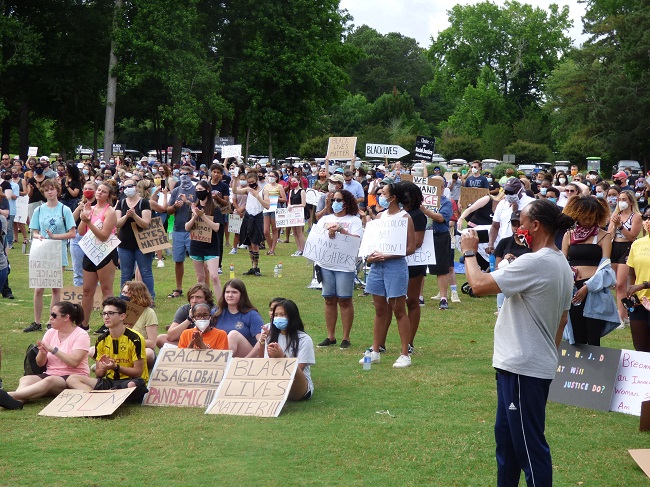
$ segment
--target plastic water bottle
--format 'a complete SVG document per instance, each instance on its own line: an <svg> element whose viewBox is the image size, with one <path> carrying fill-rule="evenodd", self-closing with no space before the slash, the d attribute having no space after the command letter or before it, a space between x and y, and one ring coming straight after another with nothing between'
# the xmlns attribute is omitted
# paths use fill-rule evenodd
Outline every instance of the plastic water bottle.
<svg viewBox="0 0 650 487"><path fill-rule="evenodd" d="M22 254L26 254L27 246L26 241L23 241L22 246Z"/></svg>
<svg viewBox="0 0 650 487"><path fill-rule="evenodd" d="M235 268L233 264L231 263L229 267L229 278L232 279L235 277Z"/></svg>
<svg viewBox="0 0 650 487"><path fill-rule="evenodd" d="M282 262L279 262L278 267L277 265L278 271L277 277L282 278Z"/></svg>
<svg viewBox="0 0 650 487"><path fill-rule="evenodd" d="M363 370L371 370L371 352L366 351L364 355L363 362Z"/></svg>
<svg viewBox="0 0 650 487"><path fill-rule="evenodd" d="M496 268L496 257L493 252L489 256L489 268L490 272L494 272Z"/></svg>
<svg viewBox="0 0 650 487"><path fill-rule="evenodd" d="M280 277L279 276L279 268L277 264L274 267L274 278Z"/></svg>

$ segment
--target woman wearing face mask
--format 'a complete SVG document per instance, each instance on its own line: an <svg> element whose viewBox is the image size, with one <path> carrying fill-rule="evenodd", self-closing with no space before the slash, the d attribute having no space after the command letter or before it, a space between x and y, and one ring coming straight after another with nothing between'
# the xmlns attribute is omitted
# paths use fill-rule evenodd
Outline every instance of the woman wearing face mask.
<svg viewBox="0 0 650 487"><path fill-rule="evenodd" d="M141 277L151 296L155 301L154 281L152 269L153 252L144 254L138 247L132 223L135 223L138 229L143 230L149 228L151 220L151 208L148 200L142 198L133 179L125 179L123 186L123 192L124 198L118 203L115 213L117 218L116 225L120 242L118 249L121 273L121 286L124 287L125 283L133 279L136 265L140 273Z"/></svg>
<svg viewBox="0 0 650 487"><path fill-rule="evenodd" d="M555 179L555 183L554 185L558 187L562 190L565 185L566 185L568 181L566 173L563 171L558 171L556 174Z"/></svg>
<svg viewBox="0 0 650 487"><path fill-rule="evenodd" d="M34 168L34 175L27 179L27 194L29 198L28 201L28 222L31 222L34 211L46 201L46 199L40 189L41 185L45 180L43 164L40 161L35 163Z"/></svg>
<svg viewBox="0 0 650 487"><path fill-rule="evenodd" d="M279 175L276 171L270 171L267 176L267 184L264 186L262 194L264 200L272 206L272 202L276 200L278 208L287 201L284 188L278 183ZM264 211L264 235L269 249L266 254L269 255L275 255L275 250L279 236L279 232L275 225L275 210L267 211L268 209Z"/></svg>
<svg viewBox="0 0 650 487"><path fill-rule="evenodd" d="M192 307L190 322L195 327L184 330L181 334L178 345L179 348L209 349L218 350L228 350L228 337L226 332L211 325L212 318L210 305L207 303L198 303Z"/></svg>
<svg viewBox="0 0 650 487"><path fill-rule="evenodd" d="M73 285L79 287L83 286L83 269L82 265L84 256L83 252L79 246L79 242L83 236L78 233L80 222L80 215L86 203L90 203L92 206L96 205L95 192L97 187L95 183L91 182L86 182L83 187L82 197L77 206L73 212L73 216L77 230L76 236L70 241L70 251L73 267Z"/></svg>
<svg viewBox="0 0 650 487"><path fill-rule="evenodd" d="M287 208L302 208L305 219L308 219L309 215L305 213L306 201L306 194L299 177L292 176L289 181L290 190L288 196L289 203ZM293 230L296 241L297 251L291 256L302 256L305 244L304 229L304 225L302 226L296 226L286 230L289 231Z"/></svg>
<svg viewBox="0 0 650 487"><path fill-rule="evenodd" d="M61 202L67 206L71 211L75 210L82 195L83 182L78 167L73 162L68 161L65 166L65 170L61 180Z"/></svg>
<svg viewBox="0 0 650 487"><path fill-rule="evenodd" d="M612 267L616 273L616 287L617 303L622 326L629 324L627 311L621 301L626 296L629 269L627 261L631 246L638 236L642 227L642 218L638 208L634 192L625 189L619 195L617 205L612 214L608 228L608 232L614 236L611 254Z"/></svg>
<svg viewBox="0 0 650 487"><path fill-rule="evenodd" d="M82 179L85 181L93 181L95 178L95 172L90 165L87 164L83 166L82 172Z"/></svg>
<svg viewBox="0 0 650 487"><path fill-rule="evenodd" d="M212 197L210 183L206 181L200 181L196 186L196 194L197 202L192 204L192 215L185 225L186 231L191 232L199 222L211 229L209 242L196 239L190 239L190 255L197 277L197 282L206 284L206 267L209 273L218 300L221 287L219 276L219 256L220 250L218 234L220 228L224 221L221 210Z"/></svg>
<svg viewBox="0 0 650 487"><path fill-rule="evenodd" d="M635 240L631 247L628 260L629 272L629 279L632 284L626 289L626 296L629 298L636 294L643 305L634 307L629 313L630 324L633 343L635 350L645 352L650 352L650 300L650 250L650 208L645 211L642 219L643 227L647 236Z"/></svg>
<svg viewBox="0 0 650 487"><path fill-rule="evenodd" d="M247 194L238 194L232 191L232 198L233 214L243 219L246 207ZM237 186L240 188L245 188L248 184L246 177L245 171L241 170L238 177L233 178L232 182L232 186ZM240 233L234 233L233 246L229 254L232 255L237 254L237 250L240 244Z"/></svg>
<svg viewBox="0 0 650 487"><path fill-rule="evenodd" d="M15 167L11 171L11 176L10 183L14 197L23 196L26 194L26 182L21 176L21 170ZM13 229L14 241L17 241L17 238L20 232L23 237L23 246L28 241L26 224L13 221Z"/></svg>

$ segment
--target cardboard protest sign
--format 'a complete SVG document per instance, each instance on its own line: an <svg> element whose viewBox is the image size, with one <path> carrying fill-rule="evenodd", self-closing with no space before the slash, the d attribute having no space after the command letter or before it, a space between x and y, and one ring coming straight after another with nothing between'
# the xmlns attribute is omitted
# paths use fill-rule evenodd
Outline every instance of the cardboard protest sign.
<svg viewBox="0 0 650 487"><path fill-rule="evenodd" d="M81 305L83 296L83 289L80 285L79 287L73 286L66 286L61 289L61 301L68 301L72 303ZM93 311L101 311L103 298L102 292L100 287L97 287L93 300Z"/></svg>
<svg viewBox="0 0 650 487"><path fill-rule="evenodd" d="M407 256L406 258L408 266L432 265L436 265L436 259L433 240L433 230L425 230L423 243L421 247L417 248L414 254Z"/></svg>
<svg viewBox="0 0 650 487"><path fill-rule="evenodd" d="M650 449L629 449L628 451L634 460L648 477L650 477Z"/></svg>
<svg viewBox="0 0 650 487"><path fill-rule="evenodd" d="M406 249L408 222L408 218L381 218L368 222L362 239L359 251L359 255L364 257L370 255L375 251L390 255L395 255L406 256Z"/></svg>
<svg viewBox="0 0 650 487"><path fill-rule="evenodd" d="M419 177L413 176L413 183L419 187L423 195L423 205L430 210L434 210L440 207L440 199L443 193L443 182L429 179L430 178Z"/></svg>
<svg viewBox="0 0 650 487"><path fill-rule="evenodd" d="M615 381L613 388L613 393L609 410L637 416L641 416L641 406L642 402L650 399L650 354L646 352L642 352L630 350L621 350Z"/></svg>
<svg viewBox="0 0 650 487"><path fill-rule="evenodd" d="M221 158L224 159L232 157L240 157L242 150L242 144L236 145L228 145L222 146L221 151Z"/></svg>
<svg viewBox="0 0 650 487"><path fill-rule="evenodd" d="M310 188L306 190L306 203L312 205L316 206L318 203L322 194L324 194L312 188Z"/></svg>
<svg viewBox="0 0 650 487"><path fill-rule="evenodd" d="M352 159L355 155L357 137L330 137L329 140L326 158L330 160Z"/></svg>
<svg viewBox="0 0 650 487"><path fill-rule="evenodd" d="M14 218L14 222L19 223L26 223L28 216L28 200L29 200L28 196L20 196L15 200L16 206L16 214Z"/></svg>
<svg viewBox="0 0 650 487"><path fill-rule="evenodd" d="M357 255L361 244L361 238L348 235L343 235L337 232L334 238L330 240L328 230L321 224L313 226L309 233L303 253L303 257L326 266L331 269L348 272L354 272L356 268Z"/></svg>
<svg viewBox="0 0 650 487"><path fill-rule="evenodd" d="M99 391L87 391L67 389L63 391L38 414L42 416L63 417L88 417L107 416L112 414L123 403L136 388L127 388L126 389Z"/></svg>
<svg viewBox="0 0 650 487"><path fill-rule="evenodd" d="M212 230L204 220L205 219L212 221L213 217L209 215L204 215L203 219L199 219L195 220L194 226L190 232L190 239L193 240L208 243L212 243Z"/></svg>
<svg viewBox="0 0 650 487"><path fill-rule="evenodd" d="M604 411L609 409L621 350L585 345L571 345L566 342L562 342L558 351L559 359L555 378L551 384L549 394L549 399L556 402Z"/></svg>
<svg viewBox="0 0 650 487"><path fill-rule="evenodd" d="M303 226L305 222L304 221L304 208L300 207L290 209L286 208L280 208L276 210L276 228L290 227Z"/></svg>
<svg viewBox="0 0 650 487"><path fill-rule="evenodd" d="M63 288L62 252L63 240L43 239L35 238L32 242L29 255L29 288Z"/></svg>
<svg viewBox="0 0 650 487"><path fill-rule="evenodd" d="M228 364L225 373L225 377L221 382L217 390L216 395L206 410L206 414L222 414L246 416L271 417L277 417L287 399L299 361L295 358L233 358Z"/></svg>
<svg viewBox="0 0 650 487"><path fill-rule="evenodd" d="M154 406L207 407L213 399L219 385L223 378L226 367L231 357L232 352L228 350L222 350L179 348L166 347L161 350L150 376L148 386L149 392L145 395L143 404Z"/></svg>
<svg viewBox="0 0 650 487"><path fill-rule="evenodd" d="M399 176L401 181L404 181L413 182L413 177L411 174L407 174L403 173Z"/></svg>
<svg viewBox="0 0 650 487"><path fill-rule="evenodd" d="M114 249L118 247L120 240L115 234L111 234L108 240L104 242L100 241L89 229L79 242L79 246L87 257L96 265L97 265L109 255ZM101 229L103 226L103 221L97 221L96 226Z"/></svg>
<svg viewBox="0 0 650 487"><path fill-rule="evenodd" d="M262 213L273 213L277 210L279 197L278 195L270 195L269 197L270 205L268 209L264 209Z"/></svg>
<svg viewBox="0 0 650 487"><path fill-rule="evenodd" d="M126 315L124 320L124 324L129 327L132 328L142 314L145 308L141 306L135 304L129 301L126 301L127 308Z"/></svg>
<svg viewBox="0 0 650 487"><path fill-rule="evenodd" d="M145 229L140 229L134 221L131 224L138 246L141 252L145 254L168 248L172 248L164 228L160 217L153 217L150 222L149 228Z"/></svg>
<svg viewBox="0 0 650 487"><path fill-rule="evenodd" d="M243 218L237 213L232 213L228 218L228 231L235 234L239 234L240 232L242 222Z"/></svg>
<svg viewBox="0 0 650 487"><path fill-rule="evenodd" d="M481 188L467 187L461 187L459 202L460 206L464 209L468 208L469 206L482 197L489 194L489 189L485 188Z"/></svg>

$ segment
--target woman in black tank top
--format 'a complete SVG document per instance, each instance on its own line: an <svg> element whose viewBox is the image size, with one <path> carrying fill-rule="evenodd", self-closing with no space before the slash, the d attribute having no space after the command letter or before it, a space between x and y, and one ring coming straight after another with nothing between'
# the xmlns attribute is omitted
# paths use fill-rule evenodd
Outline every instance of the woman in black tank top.
<svg viewBox="0 0 650 487"><path fill-rule="evenodd" d="M302 186L301 177L292 176L289 181L290 188L288 199L289 197L289 203L288 208L302 208L303 214L306 218L304 211L306 204L306 194ZM305 244L304 229L304 222L303 225L292 227L294 235L296 240L297 250L292 256L302 256Z"/></svg>

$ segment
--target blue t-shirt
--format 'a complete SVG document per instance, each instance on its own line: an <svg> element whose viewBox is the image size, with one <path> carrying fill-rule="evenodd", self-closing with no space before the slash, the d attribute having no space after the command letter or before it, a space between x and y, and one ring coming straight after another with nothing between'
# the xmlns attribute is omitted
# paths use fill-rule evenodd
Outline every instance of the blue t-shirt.
<svg viewBox="0 0 650 487"><path fill-rule="evenodd" d="M29 228L32 230L38 230L41 236L48 239L50 238L46 231L49 230L54 234L64 234L76 226L72 212L68 207L59 202L56 207L51 208L44 204L40 206L36 209L30 222ZM67 249L66 245L62 245L62 259L63 266L68 266Z"/></svg>
<svg viewBox="0 0 650 487"><path fill-rule="evenodd" d="M235 330L242 334L249 342L253 347L256 342L256 336L261 333L261 329L264 323L261 317L257 311L252 310L247 313L239 312L235 314L230 313L226 308L218 317L216 327L228 333L233 330Z"/></svg>
<svg viewBox="0 0 650 487"><path fill-rule="evenodd" d="M452 216L453 210L451 202L448 198L442 196L441 199L440 208L436 212L443 215L445 222L439 222L431 221L431 229L436 233L449 232L449 222Z"/></svg>

